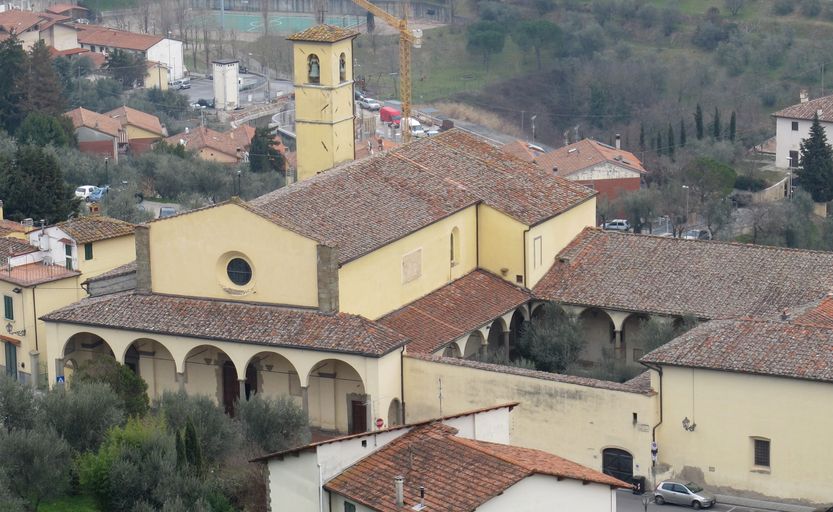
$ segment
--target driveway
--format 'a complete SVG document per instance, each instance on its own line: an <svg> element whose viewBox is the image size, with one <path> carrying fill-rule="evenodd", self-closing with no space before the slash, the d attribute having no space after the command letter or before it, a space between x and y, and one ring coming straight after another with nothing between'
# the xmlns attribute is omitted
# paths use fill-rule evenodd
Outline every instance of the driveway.
<svg viewBox="0 0 833 512"><path fill-rule="evenodd" d="M256 82L260 82L259 85L250 90L240 91L239 96L241 105L246 106L253 104L264 103L266 90L265 82L260 76L251 74L239 74L244 84ZM213 81L206 78L201 78L193 77L191 80L191 88L180 91L188 96L190 103L194 103L199 99L205 99L210 100L214 98ZM293 85L288 81L270 80L270 97L275 98L278 93L286 94L291 93L294 89Z"/></svg>

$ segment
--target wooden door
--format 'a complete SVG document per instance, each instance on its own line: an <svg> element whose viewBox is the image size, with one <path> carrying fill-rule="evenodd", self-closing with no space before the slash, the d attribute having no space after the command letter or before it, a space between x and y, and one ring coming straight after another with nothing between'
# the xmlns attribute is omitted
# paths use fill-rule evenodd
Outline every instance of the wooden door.
<svg viewBox="0 0 833 512"><path fill-rule="evenodd" d="M364 401L356 400L351 400L351 423L350 434L367 432L367 406Z"/></svg>

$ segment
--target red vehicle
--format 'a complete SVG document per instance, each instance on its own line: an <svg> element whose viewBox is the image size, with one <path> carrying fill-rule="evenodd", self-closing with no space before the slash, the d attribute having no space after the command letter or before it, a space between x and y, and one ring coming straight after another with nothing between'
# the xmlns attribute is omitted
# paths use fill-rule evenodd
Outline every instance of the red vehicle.
<svg viewBox="0 0 833 512"><path fill-rule="evenodd" d="M390 126L397 128L399 127L402 116L400 111L394 108L385 106L381 108L379 112L380 114L380 120Z"/></svg>

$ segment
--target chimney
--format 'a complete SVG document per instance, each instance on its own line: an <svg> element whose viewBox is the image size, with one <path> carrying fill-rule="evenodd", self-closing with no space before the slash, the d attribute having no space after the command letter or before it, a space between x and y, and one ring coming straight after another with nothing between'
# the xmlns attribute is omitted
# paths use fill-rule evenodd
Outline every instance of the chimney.
<svg viewBox="0 0 833 512"><path fill-rule="evenodd" d="M817 111L816 112L818 117L820 118L822 117L823 113L822 109L817 109Z"/></svg>
<svg viewBox="0 0 833 512"><path fill-rule="evenodd" d="M424 502L425 500L425 489L424 485L419 487L420 495L420 510L424 508L425 506Z"/></svg>
<svg viewBox="0 0 833 512"><path fill-rule="evenodd" d="M136 290L141 293L151 293L152 289L151 269L150 248L149 227L146 225L138 225L135 229L136 261L137 265L136 280L137 278Z"/></svg>
<svg viewBox="0 0 833 512"><path fill-rule="evenodd" d="M800 99L800 103L805 103L809 101L809 95L807 89L801 89L799 95Z"/></svg>
<svg viewBox="0 0 833 512"><path fill-rule="evenodd" d="M615 136L615 148L618 150L622 149L621 148L621 135L617 133Z"/></svg>
<svg viewBox="0 0 833 512"><path fill-rule="evenodd" d="M396 503L397 507L404 507L404 477L398 476L394 478L395 489L396 495Z"/></svg>
<svg viewBox="0 0 833 512"><path fill-rule="evenodd" d="M781 320L783 321L787 321L790 319L790 315L788 310L786 309L784 309L782 314L781 316Z"/></svg>
<svg viewBox="0 0 833 512"><path fill-rule="evenodd" d="M4 220L4 204L2 200L0 200L0 220Z"/></svg>

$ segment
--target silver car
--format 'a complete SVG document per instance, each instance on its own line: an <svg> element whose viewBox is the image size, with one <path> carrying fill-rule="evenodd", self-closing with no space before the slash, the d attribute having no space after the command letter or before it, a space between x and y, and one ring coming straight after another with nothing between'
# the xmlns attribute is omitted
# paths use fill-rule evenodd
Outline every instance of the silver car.
<svg viewBox="0 0 833 512"><path fill-rule="evenodd" d="M716 500L714 495L704 490L698 485L692 482L686 483L671 480L667 480L660 483L654 492L654 500L657 505L661 505L665 503L690 506L695 509L708 508L715 504Z"/></svg>

